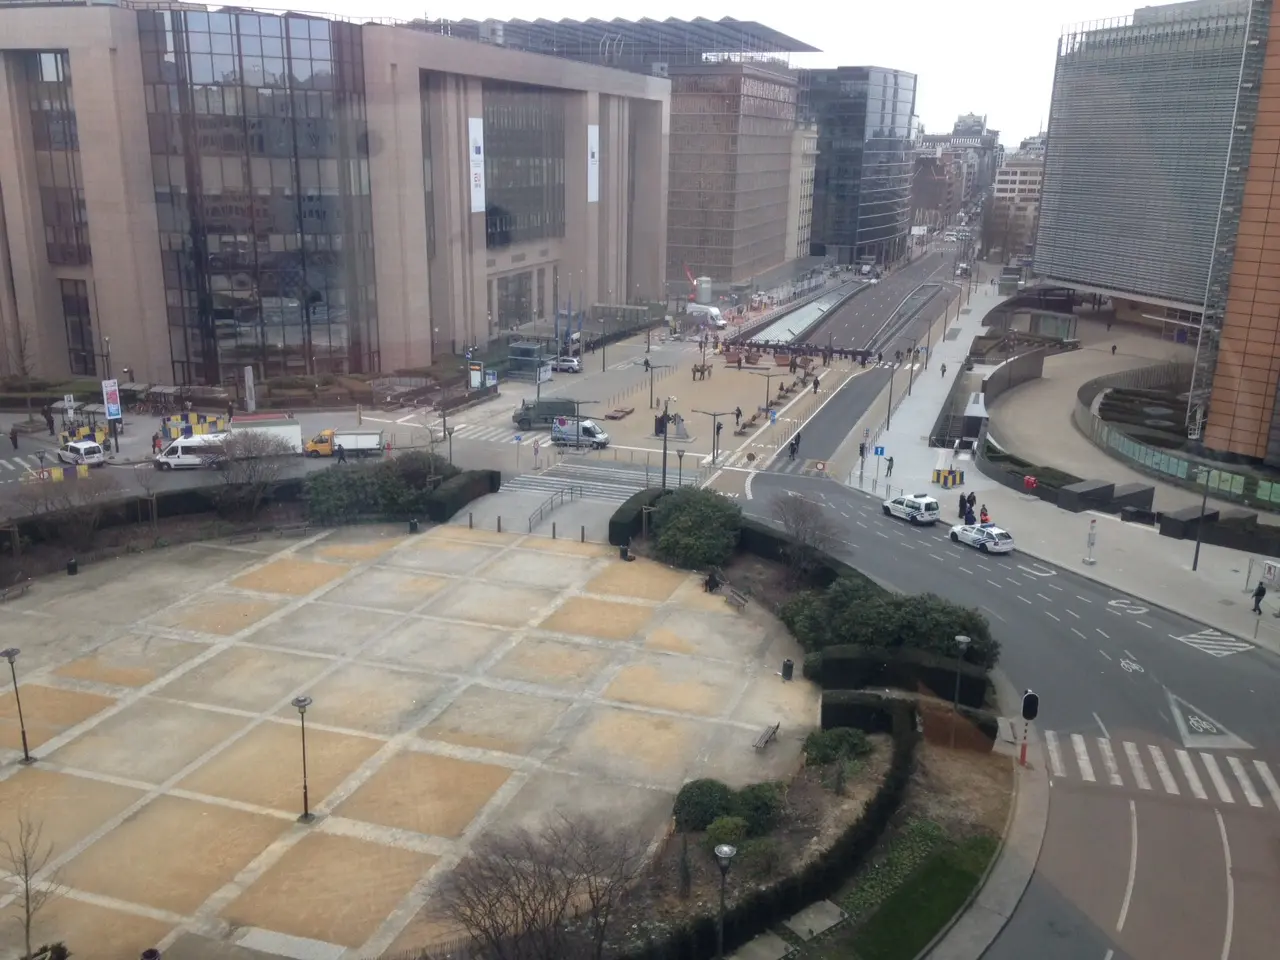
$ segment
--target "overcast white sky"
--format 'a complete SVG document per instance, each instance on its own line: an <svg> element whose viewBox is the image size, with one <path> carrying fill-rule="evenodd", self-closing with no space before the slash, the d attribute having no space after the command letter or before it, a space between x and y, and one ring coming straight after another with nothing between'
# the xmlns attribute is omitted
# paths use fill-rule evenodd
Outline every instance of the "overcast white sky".
<svg viewBox="0 0 1280 960"><path fill-rule="evenodd" d="M484 19L572 19L732 17L759 21L825 51L795 59L796 66L874 65L905 70L918 74L917 111L928 132L948 132L959 113L984 113L1008 148L1036 132L1047 119L1057 39L1064 25L1127 15L1157 0L824 0L792 4L751 0L647 0L641 3L618 0L452 0L424 8L421 0L262 0L263 5L360 17Z"/></svg>

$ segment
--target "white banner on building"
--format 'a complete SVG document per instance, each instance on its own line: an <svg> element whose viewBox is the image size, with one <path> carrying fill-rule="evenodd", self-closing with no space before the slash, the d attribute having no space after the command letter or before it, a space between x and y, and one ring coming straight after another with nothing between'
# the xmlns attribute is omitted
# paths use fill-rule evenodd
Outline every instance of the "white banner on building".
<svg viewBox="0 0 1280 960"><path fill-rule="evenodd" d="M589 124L587 128L588 167L587 198L589 203L599 203L599 191L600 185L599 172L599 140L600 126L595 124Z"/></svg>
<svg viewBox="0 0 1280 960"><path fill-rule="evenodd" d="M471 117L468 121L470 210L473 213L483 213L486 209L485 182L484 135L483 118Z"/></svg>

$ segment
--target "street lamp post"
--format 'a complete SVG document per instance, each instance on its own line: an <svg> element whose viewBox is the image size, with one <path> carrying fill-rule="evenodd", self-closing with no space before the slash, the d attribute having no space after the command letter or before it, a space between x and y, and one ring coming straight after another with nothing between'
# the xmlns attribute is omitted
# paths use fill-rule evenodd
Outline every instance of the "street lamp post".
<svg viewBox="0 0 1280 960"><path fill-rule="evenodd" d="M682 464L685 451L682 447L676 451L678 460L678 488L682 486Z"/></svg>
<svg viewBox="0 0 1280 960"><path fill-rule="evenodd" d="M648 368L650 375L650 399L649 408L651 411L654 407L654 378L656 369L667 369L670 365L663 365L649 364Z"/></svg>
<svg viewBox="0 0 1280 960"><path fill-rule="evenodd" d="M314 816L310 810L307 771L307 761L305 727L305 712L313 701L311 697L303 695L292 700L292 704L298 711L300 717L301 729L302 766L303 778L302 782L303 812L298 818L298 822L306 824L313 822Z"/></svg>
<svg viewBox="0 0 1280 960"><path fill-rule="evenodd" d="M27 764L33 763L37 758L32 756L29 751L27 734L25 728L25 722L21 704L15 664L16 659L20 653L20 649L15 647L0 651L0 658L6 659L10 667L15 699L16 709L20 726L20 731L23 754L22 763Z"/></svg>
<svg viewBox="0 0 1280 960"><path fill-rule="evenodd" d="M957 635L954 639L957 646L957 655L956 674L953 701L953 711L950 734L950 745L953 750L955 746L956 728L958 721L958 705L961 677L961 667L965 651L971 641L969 636Z"/></svg>
<svg viewBox="0 0 1280 960"><path fill-rule="evenodd" d="M767 413L771 406L771 396L770 391L772 378L790 374L786 374L775 372L767 373L752 371L755 375L760 376L766 379L766 402L763 409Z"/></svg>
<svg viewBox="0 0 1280 960"><path fill-rule="evenodd" d="M1207 500L1209 489L1209 469L1200 465L1197 469L1197 478L1203 485L1202 501L1196 529L1196 538L1191 571L1196 572L1198 568L1198 562L1200 551L1202 533L1205 515L1207 511Z"/></svg>
<svg viewBox="0 0 1280 960"><path fill-rule="evenodd" d="M669 427L668 412L670 402L677 398L668 396L664 402L662 418L663 433L662 436L662 458L661 487L664 491L667 487L667 460Z"/></svg>
<svg viewBox="0 0 1280 960"><path fill-rule="evenodd" d="M733 411L725 412L716 412L700 410L694 410L693 412L709 416L713 419L713 437L712 464L716 463L718 457L719 447L718 439L720 429L719 418L731 415Z"/></svg>
<svg viewBox="0 0 1280 960"><path fill-rule="evenodd" d="M449 463L452 464L452 438L455 428L451 426L445 427L445 431L448 441L448 455Z"/></svg>
<svg viewBox="0 0 1280 960"><path fill-rule="evenodd" d="M910 357L911 362L914 363L915 356L918 351L918 343L919 337L910 337L904 335L901 339L910 341L912 345ZM914 378L913 374L914 372L909 366L908 371L908 396L910 396Z"/></svg>
<svg viewBox="0 0 1280 960"><path fill-rule="evenodd" d="M602 316L600 320L601 326L601 339L602 373L607 370L605 337L607 328L607 318Z"/></svg>
<svg viewBox="0 0 1280 960"><path fill-rule="evenodd" d="M726 898L727 876L731 863L737 852L736 846L728 844L719 844L713 849L721 874L721 878L717 933L717 960L723 960L724 954L724 924L726 908Z"/></svg>

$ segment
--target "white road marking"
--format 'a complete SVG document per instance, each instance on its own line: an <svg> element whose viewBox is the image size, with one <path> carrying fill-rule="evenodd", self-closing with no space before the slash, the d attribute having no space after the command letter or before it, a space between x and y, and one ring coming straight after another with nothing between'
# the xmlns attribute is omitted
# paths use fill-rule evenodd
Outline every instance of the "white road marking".
<svg viewBox="0 0 1280 960"><path fill-rule="evenodd" d="M1109 635L1099 628L1095 628L1096 631L1106 639L1110 639Z"/></svg>
<svg viewBox="0 0 1280 960"><path fill-rule="evenodd" d="M958 566L957 569L970 575L973 575L973 571L972 571L967 568L962 566Z"/></svg>
<svg viewBox="0 0 1280 960"><path fill-rule="evenodd" d="M1109 734L1105 726L1097 713L1095 711L1092 715L1101 730L1104 737L1109 737Z"/></svg>
<svg viewBox="0 0 1280 960"><path fill-rule="evenodd" d="M1156 745L1149 745L1148 750L1157 773L1166 792L1172 795L1181 795L1177 783L1161 750Z"/></svg>
<svg viewBox="0 0 1280 960"><path fill-rule="evenodd" d="M999 584L992 580L988 578L987 582L1000 590L1003 586Z"/></svg>
<svg viewBox="0 0 1280 960"><path fill-rule="evenodd" d="M1074 633L1082 639L1087 639L1085 634L1079 630L1073 627L1071 628Z"/></svg>
<svg viewBox="0 0 1280 960"><path fill-rule="evenodd" d="M1152 629L1151 625L1141 620L1137 620L1138 625L1148 629Z"/></svg>
<svg viewBox="0 0 1280 960"><path fill-rule="evenodd" d="M1199 756L1222 803L1234 803L1234 799L1224 778L1214 756L1206 753L1200 753Z"/></svg>
<svg viewBox="0 0 1280 960"><path fill-rule="evenodd" d="M1032 605L1032 601L1020 595L1017 598L1029 605Z"/></svg>
<svg viewBox="0 0 1280 960"><path fill-rule="evenodd" d="M882 537L886 539L889 539L888 535L880 531L876 531L877 535Z"/></svg>
<svg viewBox="0 0 1280 960"><path fill-rule="evenodd" d="M1278 809L1280 809L1280 785L1265 762L1258 760L1254 760L1254 765L1257 773Z"/></svg>
<svg viewBox="0 0 1280 960"><path fill-rule="evenodd" d="M1118 764L1108 738L1097 738L1097 742L1110 783L1114 786L1123 786L1123 780L1120 774Z"/></svg>
<svg viewBox="0 0 1280 960"><path fill-rule="evenodd" d="M867 525L861 521L855 521L856 524L861 527L865 529L869 529Z"/></svg>
<svg viewBox="0 0 1280 960"><path fill-rule="evenodd" d="M1229 960L1233 933L1234 917L1234 885L1232 859L1224 822L1220 810L1215 810L1224 852L1224 858L1227 894L1227 907L1223 949L1221 955L1221 960Z"/></svg>
<svg viewBox="0 0 1280 960"><path fill-rule="evenodd" d="M1010 577L1004 578L1009 582L1015 585L1021 585L1020 581L1014 578Z"/></svg>
<svg viewBox="0 0 1280 960"><path fill-rule="evenodd" d="M1086 603L1092 603L1093 601L1083 597L1079 595L1076 595L1076 599L1078 599Z"/></svg>
<svg viewBox="0 0 1280 960"><path fill-rule="evenodd" d="M1085 738L1079 734L1072 734L1071 738L1077 762L1081 772L1082 779L1089 782L1096 782L1096 778L1091 761L1088 754Z"/></svg>
<svg viewBox="0 0 1280 960"><path fill-rule="evenodd" d="M929 555L934 558L941 562L945 562L944 558L934 553L930 553Z"/></svg>
<svg viewBox="0 0 1280 960"><path fill-rule="evenodd" d="M1045 595L1041 593L1037 593L1036 595L1041 598L1048 602L1052 602L1052 599Z"/></svg>
<svg viewBox="0 0 1280 960"><path fill-rule="evenodd" d="M1104 657L1110 661L1112 660L1112 657L1103 650L1099 648L1099 651Z"/></svg>
<svg viewBox="0 0 1280 960"><path fill-rule="evenodd" d="M1077 619L1080 619L1080 616L1073 611L1067 608L1066 612Z"/></svg>
<svg viewBox="0 0 1280 960"><path fill-rule="evenodd" d="M911 550L915 550L915 547L909 544L904 543L899 545L900 547Z"/></svg>
<svg viewBox="0 0 1280 960"><path fill-rule="evenodd" d="M1117 923L1117 932L1122 932L1130 906L1135 883L1138 851L1138 842L1136 808L1134 800L1129 800L1131 827L1131 846L1128 879L1120 913Z"/></svg>
<svg viewBox="0 0 1280 960"><path fill-rule="evenodd" d="M990 570L993 569L989 566L978 561L976 565L985 570Z"/></svg>
<svg viewBox="0 0 1280 960"><path fill-rule="evenodd" d="M7 460L2 460L4 461L0 461L7 470L11 471L15 471L17 468L11 463Z"/></svg>
<svg viewBox="0 0 1280 960"><path fill-rule="evenodd" d="M1188 753L1181 749L1175 750L1175 754L1193 795L1198 799L1205 800L1207 795L1194 765Z"/></svg>
<svg viewBox="0 0 1280 960"><path fill-rule="evenodd" d="M1227 756L1227 762L1239 784L1247 802L1253 807L1262 807L1263 803L1247 774L1243 762L1234 756Z"/></svg>
<svg viewBox="0 0 1280 960"><path fill-rule="evenodd" d="M1142 790L1151 790L1151 785L1144 768L1139 750L1136 744L1126 741L1123 746L1137 785Z"/></svg>
<svg viewBox="0 0 1280 960"><path fill-rule="evenodd" d="M1049 611L1045 611L1046 615L1052 618L1056 621L1061 622L1059 617Z"/></svg>
<svg viewBox="0 0 1280 960"><path fill-rule="evenodd" d="M1063 592L1063 588L1050 583L1045 585L1052 589L1054 589L1060 592Z"/></svg>
<svg viewBox="0 0 1280 960"><path fill-rule="evenodd" d="M1065 776L1065 769L1063 765L1057 734L1052 731L1046 731L1045 735L1046 745L1049 757L1052 776L1061 777Z"/></svg>
<svg viewBox="0 0 1280 960"><path fill-rule="evenodd" d="M1122 614L1118 611L1109 607L1108 606L1107 611L1108 612L1118 616L1122 616Z"/></svg>

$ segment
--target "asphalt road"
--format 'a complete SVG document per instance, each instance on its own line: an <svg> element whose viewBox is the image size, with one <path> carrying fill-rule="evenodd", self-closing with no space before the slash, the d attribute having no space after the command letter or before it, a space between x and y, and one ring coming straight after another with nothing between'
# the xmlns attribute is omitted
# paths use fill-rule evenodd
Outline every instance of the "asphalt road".
<svg viewBox="0 0 1280 960"><path fill-rule="evenodd" d="M1270 655L1221 635L1205 634L1211 627L1148 606L1121 591L1019 555L987 556L947 539L952 504L944 500L944 524L922 530L883 516L879 502L829 480L763 472L754 476L747 513L767 520L774 496L803 495L825 506L842 555L871 577L897 590L928 592L982 609L1002 645L1001 667L1018 689L1034 688L1042 700L1037 729L1043 735L1053 787L1045 842L1032 883L1003 933L984 956L989 960L1254 959L1275 956L1280 916L1272 907L1280 890L1280 790L1272 790L1280 774L1280 663Z"/></svg>
<svg viewBox="0 0 1280 960"><path fill-rule="evenodd" d="M833 312L832 316L810 335L807 342L823 346L829 344L838 348L863 349L897 308L919 285L930 280L938 281L952 279L952 260L940 252L930 252L921 256L879 281L874 287L861 293Z"/></svg>

